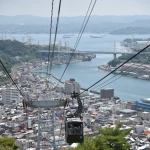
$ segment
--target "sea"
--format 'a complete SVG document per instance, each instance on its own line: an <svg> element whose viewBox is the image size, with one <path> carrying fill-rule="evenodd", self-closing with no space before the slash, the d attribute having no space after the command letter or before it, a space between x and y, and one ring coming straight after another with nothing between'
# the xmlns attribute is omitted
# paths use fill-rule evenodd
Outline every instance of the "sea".
<svg viewBox="0 0 150 150"><path fill-rule="evenodd" d="M112 74L100 82L90 89L90 90L94 90L99 91L102 89L113 88L115 96L121 97L120 98L120 100L125 101L138 101L142 98L146 98L150 97L150 81L135 78L126 76L121 76L119 75L115 76L115 74ZM69 80L70 78L74 78L83 88L87 88L89 87L101 79L109 73L109 72L103 70L99 70L98 67L100 65L106 64L111 60L113 59L113 55L109 54L97 54L95 58L90 61L76 62L70 64L67 69L62 79L62 81ZM87 33L89 34L83 34L76 48L76 50L88 51L128 51L130 50L126 48L121 46L121 43L124 39L129 38L150 38L149 34L120 35L100 34L93 34ZM49 34L14 34L12 35L7 36L7 38L19 40L19 41L24 42L30 39L31 43L43 45L49 44L49 40L50 38ZM58 34L56 40L56 44L59 43L63 46L66 46L69 50L69 47L74 48L78 37L78 34ZM66 64L62 64L60 65L54 65L53 64L51 73L59 78L60 78L66 66ZM46 71L47 67L42 67L44 68L37 69L36 71ZM54 41L54 35L52 35L51 39L51 43L55 42ZM98 38L91 38L90 36L100 37ZM54 79L50 79L52 80L57 83L58 82ZM147 45L143 45L143 47L145 46ZM116 76L113 78L111 77Z"/></svg>

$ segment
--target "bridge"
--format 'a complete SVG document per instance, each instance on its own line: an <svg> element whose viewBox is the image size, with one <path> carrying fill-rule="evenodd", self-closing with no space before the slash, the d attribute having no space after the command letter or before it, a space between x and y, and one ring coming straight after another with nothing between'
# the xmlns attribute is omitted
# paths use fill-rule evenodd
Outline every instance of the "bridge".
<svg viewBox="0 0 150 150"><path fill-rule="evenodd" d="M73 53L78 54L111 54L115 55L120 54L136 54L136 52L129 52L125 51L127 52L119 51L76 51ZM57 53L64 54L71 54L74 52L72 51L54 51L54 53L56 53L59 54ZM50 51L48 50L39 50L40 53L47 53ZM149 52L141 52L143 53L139 53L142 54L149 54Z"/></svg>
<svg viewBox="0 0 150 150"><path fill-rule="evenodd" d="M71 51L63 50L58 50L53 52L58 55L58 61L60 61L60 54L68 54L66 56L68 57L65 59L69 60L70 56L72 53L77 54L110 54L114 55L114 58L116 58L116 55L119 54L130 54L135 55L136 53L137 52L129 51L124 52L122 51L80 51L76 50L75 52ZM39 50L40 53L47 53L50 51L48 50ZM142 52L139 54L144 55L146 55L150 53L148 52Z"/></svg>

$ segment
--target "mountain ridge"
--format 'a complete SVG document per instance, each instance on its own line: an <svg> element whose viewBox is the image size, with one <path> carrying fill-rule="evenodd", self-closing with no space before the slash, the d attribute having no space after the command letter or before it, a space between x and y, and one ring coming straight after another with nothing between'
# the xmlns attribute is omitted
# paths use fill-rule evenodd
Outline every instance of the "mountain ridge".
<svg viewBox="0 0 150 150"><path fill-rule="evenodd" d="M150 27L150 16L146 15L125 16L112 16L108 15L106 16L91 16L88 22L84 32L87 33L111 33L115 34L116 33L118 34L123 33L127 34L130 33L131 35L131 30L127 29L129 28L133 30L136 29L137 33L141 34L146 32L146 29ZM1 19L0 26L0 33L2 34L9 33L13 34L18 33L26 33L30 34L35 33L35 34L44 33L49 33L50 23L50 18L40 17L27 15L9 16L0 15L0 21ZM75 17L60 17L58 31L58 33L77 33L79 32L83 22L84 18L84 16L77 16ZM56 22L57 18L55 16L52 21L53 21L52 28L52 33L56 32L55 31ZM147 33L148 34L150 34L149 28ZM120 31L122 30L126 30L126 32Z"/></svg>
<svg viewBox="0 0 150 150"><path fill-rule="evenodd" d="M28 15L24 15L10 16L0 15L0 20L1 20L0 24L17 24L21 23L28 24L40 24L40 25L44 24L49 24L50 22L50 16L49 18L47 17L34 16ZM150 20L150 16L148 15L142 15L126 16L115 16L111 15L99 16L94 15L90 17L89 22L96 22L100 23L105 22L111 22L128 23L133 22L139 20ZM67 19L68 22L83 22L84 16L76 16L74 17L60 17L60 23L65 23ZM54 22L56 22L57 17L53 17Z"/></svg>

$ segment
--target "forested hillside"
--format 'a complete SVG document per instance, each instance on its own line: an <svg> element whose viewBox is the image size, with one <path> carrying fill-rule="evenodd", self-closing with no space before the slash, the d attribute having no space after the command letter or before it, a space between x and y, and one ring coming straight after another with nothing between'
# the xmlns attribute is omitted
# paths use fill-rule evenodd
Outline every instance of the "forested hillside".
<svg viewBox="0 0 150 150"><path fill-rule="evenodd" d="M15 41L7 40L0 40L0 58L9 71L10 71L12 66L17 63L20 63L20 61L24 61L22 62L28 61L32 59L40 58L40 53L38 52L39 46L37 45L27 45L18 41L14 40ZM19 61L18 59L19 57Z"/></svg>

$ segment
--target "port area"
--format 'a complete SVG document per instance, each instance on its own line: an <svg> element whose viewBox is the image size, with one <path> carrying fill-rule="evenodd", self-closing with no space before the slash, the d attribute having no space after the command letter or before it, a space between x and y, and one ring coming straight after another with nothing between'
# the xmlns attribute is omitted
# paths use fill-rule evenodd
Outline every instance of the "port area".
<svg viewBox="0 0 150 150"><path fill-rule="evenodd" d="M150 80L150 65L148 64L132 63L128 63L124 65L115 71L114 74L118 74L132 77L145 80ZM119 66L122 64L119 64L115 67L110 66L107 64L103 65L99 65L98 68L98 69L108 71L110 72L114 70Z"/></svg>
<svg viewBox="0 0 150 150"><path fill-rule="evenodd" d="M45 67L49 66L48 65L48 62L42 61L41 62L41 63L35 67L31 69L33 70L32 71ZM75 59L77 60L73 60L69 63L74 63L81 62L83 60ZM65 62L63 63L54 62L54 63L51 64L54 65L58 65L67 64Z"/></svg>
<svg viewBox="0 0 150 150"><path fill-rule="evenodd" d="M53 65L60 65L64 64L73 63L81 62L84 61L82 62L86 61L90 61L95 58L96 58L96 55L94 54L87 54L89 55L85 55L74 58L72 58L70 62L65 61L67 60L63 60L60 62L57 61L59 60L54 60L52 64ZM36 70L41 68L46 67L52 63L50 61L48 64L48 62L44 60L39 60L41 61L35 61L34 64L35 64L32 69L32 70Z"/></svg>

